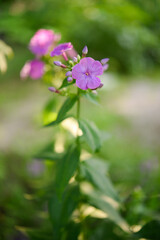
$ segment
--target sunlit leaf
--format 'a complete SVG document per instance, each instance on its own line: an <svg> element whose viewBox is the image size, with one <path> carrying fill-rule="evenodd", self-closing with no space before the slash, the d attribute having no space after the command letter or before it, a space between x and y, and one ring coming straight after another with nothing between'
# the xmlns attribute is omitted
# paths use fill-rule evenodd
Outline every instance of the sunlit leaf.
<svg viewBox="0 0 160 240"><path fill-rule="evenodd" d="M7 63L6 56L11 57L13 54L13 52L10 46L9 46L4 42L1 40L0 41L0 70L2 73L6 72L7 68Z"/></svg>
<svg viewBox="0 0 160 240"><path fill-rule="evenodd" d="M87 196L89 204L90 204L99 209L105 212L109 218L122 228L124 231L128 231L128 226L124 219L120 216L119 212L108 202L104 200L101 196L101 194L97 191L92 192L84 195L86 195Z"/></svg>
<svg viewBox="0 0 160 240"><path fill-rule="evenodd" d="M151 221L144 225L141 230L134 234L136 236L139 238L142 238L152 240L159 240L160 238L160 221L156 220L152 220L154 221Z"/></svg>
<svg viewBox="0 0 160 240"><path fill-rule="evenodd" d="M43 122L45 125L51 122L52 121L54 121L57 117L57 113L56 115L55 109L57 101L57 99L55 98L51 98L47 103L44 108L43 111Z"/></svg>
<svg viewBox="0 0 160 240"><path fill-rule="evenodd" d="M5 55L1 52L0 53L0 69L2 73L6 72L7 68L7 63Z"/></svg>
<svg viewBox="0 0 160 240"><path fill-rule="evenodd" d="M4 41L0 40L0 52L3 52L3 54L8 56L9 57L13 55L13 51L11 47L7 45Z"/></svg>
<svg viewBox="0 0 160 240"><path fill-rule="evenodd" d="M43 112L48 112L46 113L53 111L53 108L54 110L57 102L57 99L56 98L52 98L50 99L49 100L46 104L43 110Z"/></svg>

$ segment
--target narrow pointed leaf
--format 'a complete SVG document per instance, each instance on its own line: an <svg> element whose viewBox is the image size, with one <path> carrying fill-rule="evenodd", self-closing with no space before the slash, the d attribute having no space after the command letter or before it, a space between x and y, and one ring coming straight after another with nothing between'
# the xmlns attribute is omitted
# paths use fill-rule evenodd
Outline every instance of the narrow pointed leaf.
<svg viewBox="0 0 160 240"><path fill-rule="evenodd" d="M76 185L71 185L66 189L61 198L60 198L54 193L50 199L48 205L50 218L53 226L53 230L55 238L56 239L62 239L62 236L63 234L61 230L66 226L70 219L73 212L77 206L79 201L80 194L79 191L79 187Z"/></svg>
<svg viewBox="0 0 160 240"><path fill-rule="evenodd" d="M67 78L65 78L62 83L62 84L59 88L59 90L65 87L67 87L74 84L75 82L75 80L71 81L73 82L69 82L68 83Z"/></svg>
<svg viewBox="0 0 160 240"><path fill-rule="evenodd" d="M105 171L107 167L105 166L105 162L102 162L102 160L92 159L90 159L83 162L82 161L81 168L82 172L85 178L90 182L103 194L104 194L118 202L120 201L120 200L117 193L114 188L110 180L106 175L106 171Z"/></svg>
<svg viewBox="0 0 160 240"><path fill-rule="evenodd" d="M79 126L81 129L83 133L83 136L90 147L94 152L98 151L100 148L102 144L102 143L99 130L98 129L95 124L86 120L79 120Z"/></svg>
<svg viewBox="0 0 160 240"><path fill-rule="evenodd" d="M89 93L85 93L84 96L84 97L92 103L98 105L100 105L98 101L99 100L97 95L91 92L87 92Z"/></svg>
<svg viewBox="0 0 160 240"><path fill-rule="evenodd" d="M58 113L57 119L54 121L44 126L53 126L58 124L63 121L63 120L67 118L66 114L68 113L68 112L73 106L77 100L77 96L75 95L68 97L66 101L63 104Z"/></svg>
<svg viewBox="0 0 160 240"><path fill-rule="evenodd" d="M86 195L88 199L89 203L98 209L99 209L105 212L111 220L115 222L118 225L125 231L129 231L128 228L128 226L124 219L120 216L119 212L108 202L102 199L100 193L97 191L95 191Z"/></svg>
<svg viewBox="0 0 160 240"><path fill-rule="evenodd" d="M39 160L49 160L56 161L62 159L63 155L63 154L51 152L43 152L45 153L35 155L34 157L38 159Z"/></svg>
<svg viewBox="0 0 160 240"><path fill-rule="evenodd" d="M35 158L39 160L50 160L55 161L60 160L63 156L65 154L59 153L54 152L54 142L52 142L50 143L43 149L41 151L34 155L34 159Z"/></svg>
<svg viewBox="0 0 160 240"><path fill-rule="evenodd" d="M78 149L76 145L73 145L69 147L66 153L62 159L58 161L57 160L56 171L56 176L55 183L57 192L60 196L62 194L70 179L74 174L77 169L79 161L79 156L80 154Z"/></svg>

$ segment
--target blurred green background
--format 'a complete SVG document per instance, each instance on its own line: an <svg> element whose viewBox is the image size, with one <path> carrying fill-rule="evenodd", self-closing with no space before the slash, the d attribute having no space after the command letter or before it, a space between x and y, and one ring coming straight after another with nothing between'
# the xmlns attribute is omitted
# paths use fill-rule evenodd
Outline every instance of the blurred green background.
<svg viewBox="0 0 160 240"><path fill-rule="evenodd" d="M46 176L46 170L44 165L32 159L33 155L51 139L55 133L53 129L41 129L43 115L42 110L51 96L46 87L39 81L29 80L23 83L19 77L19 73L26 60L34 58L27 48L30 39L39 28L49 28L62 34L62 42L71 41L79 53L86 44L89 49L89 55L99 60L105 57L110 57L110 68L103 77L104 88L99 93L102 107L83 103L82 115L95 121L99 128L109 132L110 138L104 145L99 155L109 163L110 169L110 176L123 200L124 208L121 213L136 232L135 226L139 227L151 220L160 218L160 165L159 161L160 147L160 86L159 79L160 73L159 69L160 59L160 1L156 0L84 0L25 0L0 0L0 39L13 49L14 56L11 49L0 45L0 65L4 64L4 56L8 54L10 59L7 57L7 72L0 74L0 213L0 239L11 240L27 239L24 233L24 228L39 227L45 220L44 207L41 202L30 197L44 184L43 180ZM106 225L101 224L100 231L96 233L97 239L126 239L118 233L107 238L105 230ZM160 235L155 239L160 239ZM101 234L99 238L97 234Z"/></svg>

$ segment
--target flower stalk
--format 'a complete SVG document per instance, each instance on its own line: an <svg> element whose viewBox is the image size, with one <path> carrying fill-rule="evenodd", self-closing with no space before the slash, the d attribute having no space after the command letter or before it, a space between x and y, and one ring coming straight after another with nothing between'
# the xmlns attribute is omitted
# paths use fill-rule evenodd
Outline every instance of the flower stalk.
<svg viewBox="0 0 160 240"><path fill-rule="evenodd" d="M46 106L45 112L47 119L46 127L55 127L71 116L67 113L76 105L76 109L77 131L72 144L64 136L64 141L66 148L59 152L53 148L53 143L51 143L53 149L45 150L39 158L54 161L54 180L52 173L51 178L52 188L50 191L50 184L46 191L47 197L49 217L53 227L49 235L54 237L55 240L66 240L75 230L75 226L78 231L76 239L88 239L88 230L86 225L87 219L85 213L86 205L94 207L111 215L112 220L119 224L121 218L113 207L109 208L109 203L103 200L103 196L117 201L118 197L111 184L105 174L105 169L108 169L103 161L92 158L85 157L84 161L80 161L81 150L83 152L83 144L87 144L89 148L88 152L98 153L102 144L101 133L98 129L95 124L80 117L81 105L81 97L86 96L91 102L95 101L94 96L103 85L100 78L99 78L108 67L109 58L105 58L99 61L87 56L88 52L87 45L83 48L81 56L77 54L71 57L71 53L75 52L71 43L63 43L58 45L50 52L50 45L57 41L56 35L53 35L53 31L41 30L34 37L30 44L30 49L35 55L35 59L28 62L22 70L21 75L22 78L29 76L33 79L37 79L43 77L44 81L49 85L48 90L53 93L55 98L57 94L66 98L57 114L56 119L50 121L50 116L54 115L53 110L55 102L51 100ZM51 66L51 62L56 66L60 67L65 77L59 86L52 76L53 73L60 72L56 67L54 72ZM85 192L83 185L84 181L91 186L93 192ZM53 62L51 57L60 56L66 60ZM83 134L83 142L80 141L79 128ZM71 121L69 130L75 129ZM43 40L45 44L38 44ZM75 221L75 213L77 218Z"/></svg>
<svg viewBox="0 0 160 240"><path fill-rule="evenodd" d="M78 130L79 132L79 126L80 112L80 90L81 89L77 88L77 98L78 96L77 103L77 116L76 116L78 124L77 129L77 145L78 149L80 149L79 134Z"/></svg>

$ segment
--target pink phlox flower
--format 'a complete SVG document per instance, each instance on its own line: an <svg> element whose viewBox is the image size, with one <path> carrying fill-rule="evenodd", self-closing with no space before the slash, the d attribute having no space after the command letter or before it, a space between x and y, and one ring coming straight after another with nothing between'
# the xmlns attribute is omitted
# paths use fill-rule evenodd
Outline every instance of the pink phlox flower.
<svg viewBox="0 0 160 240"><path fill-rule="evenodd" d="M43 62L39 60L35 59L35 60L28 61L24 66L21 71L20 73L20 77L23 79L27 78L28 77L32 78L33 79L38 79L42 77L44 73L44 66L45 66Z"/></svg>
<svg viewBox="0 0 160 240"><path fill-rule="evenodd" d="M60 44L54 48L54 49L51 53L51 57L62 55L67 62L68 59L65 52L71 50L73 48L73 44L72 46L71 42L67 43Z"/></svg>
<svg viewBox="0 0 160 240"><path fill-rule="evenodd" d="M77 57L78 54L74 48L73 48L70 50L66 51L67 56L71 58Z"/></svg>
<svg viewBox="0 0 160 240"><path fill-rule="evenodd" d="M42 56L48 53L49 49L53 43L61 38L60 34L56 34L51 30L43 29L39 29L31 39L29 44L29 48L31 51L33 53L39 56Z"/></svg>
<svg viewBox="0 0 160 240"><path fill-rule="evenodd" d="M90 57L86 57L82 59L81 60L81 61L73 67L72 74L73 79L76 79L76 85L83 90L91 89L95 89L98 88L101 83L100 79L96 76L99 76L103 74L103 69L102 64L98 61L97 61Z"/></svg>
<svg viewBox="0 0 160 240"><path fill-rule="evenodd" d="M21 70L20 75L21 79L24 79L28 77L30 72L31 66L31 65L29 60L28 63L27 61Z"/></svg>

